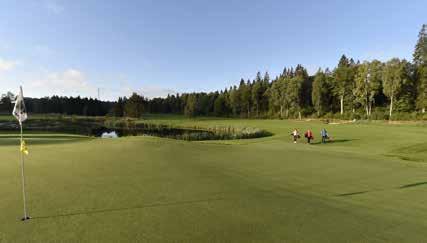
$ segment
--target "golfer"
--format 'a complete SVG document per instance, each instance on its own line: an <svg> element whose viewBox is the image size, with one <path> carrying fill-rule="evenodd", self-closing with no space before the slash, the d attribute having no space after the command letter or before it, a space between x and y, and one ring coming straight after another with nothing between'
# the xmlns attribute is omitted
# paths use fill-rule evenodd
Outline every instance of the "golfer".
<svg viewBox="0 0 427 243"><path fill-rule="evenodd" d="M297 129L293 129L295 130L291 133L291 136L293 136L293 139L294 143L297 143L297 139L301 138L300 137L299 132Z"/></svg>
<svg viewBox="0 0 427 243"><path fill-rule="evenodd" d="M307 143L310 144L311 140L315 139L314 138L312 131L310 129L306 131L304 135L307 140Z"/></svg>
<svg viewBox="0 0 427 243"><path fill-rule="evenodd" d="M327 130L324 128L321 130L322 143L326 143L326 140L329 138Z"/></svg>

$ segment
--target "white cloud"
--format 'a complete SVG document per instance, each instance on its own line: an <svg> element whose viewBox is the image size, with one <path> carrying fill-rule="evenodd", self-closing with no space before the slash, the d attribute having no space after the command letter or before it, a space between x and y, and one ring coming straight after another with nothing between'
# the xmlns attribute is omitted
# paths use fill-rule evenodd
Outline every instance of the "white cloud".
<svg viewBox="0 0 427 243"><path fill-rule="evenodd" d="M8 71L14 68L18 63L19 62L9 60L1 59L0 57L0 72L3 71Z"/></svg>
<svg viewBox="0 0 427 243"><path fill-rule="evenodd" d="M76 96L97 98L98 92L98 87L100 92L100 98L103 100L117 100L118 97L129 96L134 92L148 98L165 97L169 94L177 94L176 90L153 84L124 81L115 82L95 81L98 80L105 80L109 78L94 78L84 71L74 68L57 71L48 70L43 68L32 72L26 72L25 75L11 75L0 77L0 94L10 90L16 92L19 85L23 85L25 95L29 97L43 97L56 95L63 96Z"/></svg>
<svg viewBox="0 0 427 243"><path fill-rule="evenodd" d="M64 10L64 6L59 3L58 1L54 0L46 0L45 2L45 6L47 10L55 14L61 14Z"/></svg>
<svg viewBox="0 0 427 243"><path fill-rule="evenodd" d="M130 82L126 76L127 75L119 75L115 80L120 80L115 83L117 84L107 85L103 85L100 90L101 94L101 99L115 100L119 97L127 96L126 97L131 96L134 92L147 98L165 97L169 94L174 94L178 93L177 91L172 89L152 84L143 83L139 84L138 82Z"/></svg>
<svg viewBox="0 0 427 243"><path fill-rule="evenodd" d="M51 96L52 95L72 95L93 96L95 88L88 83L85 74L81 71L72 68L66 70L62 72L54 72L45 74L42 78L28 82L31 87L35 91L40 94Z"/></svg>
<svg viewBox="0 0 427 243"><path fill-rule="evenodd" d="M169 93L170 95L178 93L174 90L158 86L152 85L144 85L138 88L134 88L130 86L123 86L118 90L111 90L113 92L109 92L109 97L110 97L114 99L118 98L113 96L124 96L128 97L132 95L134 92L148 98L166 97ZM107 93L109 90L107 89L106 89Z"/></svg>
<svg viewBox="0 0 427 243"><path fill-rule="evenodd" d="M140 93L146 97L151 98L161 97L165 97L169 94L176 94L177 92L171 89L166 88L157 86L153 86L149 85L151 86L143 86L139 89L139 93Z"/></svg>

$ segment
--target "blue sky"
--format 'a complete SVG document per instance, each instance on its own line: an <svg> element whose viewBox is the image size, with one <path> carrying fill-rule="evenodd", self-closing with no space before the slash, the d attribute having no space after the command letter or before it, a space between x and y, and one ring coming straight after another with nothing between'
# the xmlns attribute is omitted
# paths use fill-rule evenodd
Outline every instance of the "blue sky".
<svg viewBox="0 0 427 243"><path fill-rule="evenodd" d="M285 66L294 66L301 63L313 74L319 67L335 67L342 53L359 60L384 59L395 57L411 59L418 32L422 24L427 22L427 0L401 1L324 1L306 0L292 1L268 0L262 1L240 0L142 1L48 0L2 0L0 10L0 93L10 90L14 91L23 83L26 96L37 97L56 94L61 95L78 95L95 97L100 87L102 99L114 99L135 91L149 97L162 96L171 92L211 91L237 84L240 78L253 78L257 71L268 71L272 77L282 71Z"/></svg>

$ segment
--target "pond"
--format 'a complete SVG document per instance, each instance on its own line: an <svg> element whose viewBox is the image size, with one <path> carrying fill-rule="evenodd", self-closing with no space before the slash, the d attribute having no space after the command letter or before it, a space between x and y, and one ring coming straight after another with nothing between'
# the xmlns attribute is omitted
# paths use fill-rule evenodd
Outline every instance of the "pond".
<svg viewBox="0 0 427 243"><path fill-rule="evenodd" d="M103 120L100 121L87 119L80 119L75 121L67 119L31 119L26 122L24 128L27 131L38 131L64 133L107 138L114 138L126 136L132 136L145 135L192 141L213 140L249 139L272 136L273 134L265 130L248 127L211 127L205 128L195 127L185 128L161 124L145 123L127 123L125 122L107 123ZM0 122L0 130L11 131L18 131L17 122L5 121L7 122Z"/></svg>
<svg viewBox="0 0 427 243"><path fill-rule="evenodd" d="M91 135L93 136L105 138L114 138L128 136L135 136L144 135L168 138L191 141L214 140L220 140L243 139L255 138L271 136L272 134L264 130L249 128L215 128L197 129L187 128L171 127L164 125L145 125L147 124L132 128L114 128L100 127L92 130Z"/></svg>
<svg viewBox="0 0 427 243"><path fill-rule="evenodd" d="M114 138L128 136L137 136L144 135L161 137L177 139L184 140L211 140L216 138L215 133L210 131L180 128L135 128L131 129L119 128L111 128L101 127L103 128L92 129L92 136L100 137L105 138Z"/></svg>

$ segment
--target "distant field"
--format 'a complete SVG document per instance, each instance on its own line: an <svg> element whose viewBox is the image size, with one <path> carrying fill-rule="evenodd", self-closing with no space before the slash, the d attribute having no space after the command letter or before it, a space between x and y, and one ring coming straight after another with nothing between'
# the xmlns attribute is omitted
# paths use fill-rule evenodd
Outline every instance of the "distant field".
<svg viewBox="0 0 427 243"><path fill-rule="evenodd" d="M24 223L18 220L22 215L22 202L20 190L18 142L16 133L0 132L0 242L263 242L425 242L427 233L427 126L411 124L389 125L383 122L336 124L327 125L317 121L245 120L233 119L185 119L179 116L148 116L149 122L182 126L210 127L214 126L257 127L275 133L272 137L244 140L191 142L144 136L106 140L66 134L32 133L27 138L31 154L26 158L29 206L33 220ZM291 143L290 133L295 127L302 131L311 128L316 138L314 144L308 145L302 140L297 144ZM324 126L333 138L331 143L319 145L319 132Z"/></svg>

